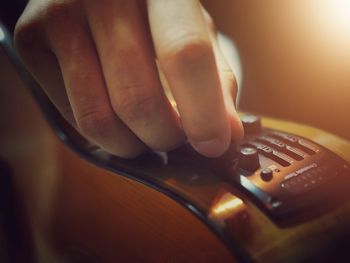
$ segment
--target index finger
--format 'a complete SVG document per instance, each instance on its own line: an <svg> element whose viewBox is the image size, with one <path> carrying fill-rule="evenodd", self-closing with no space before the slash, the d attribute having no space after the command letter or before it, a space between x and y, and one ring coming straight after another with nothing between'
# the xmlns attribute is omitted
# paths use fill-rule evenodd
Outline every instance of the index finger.
<svg viewBox="0 0 350 263"><path fill-rule="evenodd" d="M177 104L184 130L192 146L199 152L209 157L218 157L226 151L231 141L231 133L228 115L225 108L221 86L213 49L208 33L199 2L195 0L148 0L148 6L149 22L158 60Z"/></svg>

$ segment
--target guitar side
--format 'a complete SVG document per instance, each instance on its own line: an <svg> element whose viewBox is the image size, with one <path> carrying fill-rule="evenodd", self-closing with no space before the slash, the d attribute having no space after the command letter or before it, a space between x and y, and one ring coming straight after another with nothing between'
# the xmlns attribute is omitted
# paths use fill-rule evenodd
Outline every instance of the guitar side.
<svg viewBox="0 0 350 263"><path fill-rule="evenodd" d="M178 204L164 195L143 185L97 167L83 160L67 149L46 124L37 108L10 67L3 77L4 86L13 86L1 98L1 120L2 124L1 145L1 155L11 164L18 194L26 216L22 221L30 227L38 258L41 262L54 261L120 262L232 262L236 261L212 232L188 211ZM312 249L316 251L342 236L350 219L350 211L349 202L316 219L286 228L279 228L264 214L247 200L245 209L249 210L250 219L232 226L237 229L235 238L249 253L256 262L295 262L304 258ZM263 119L265 126L297 134L310 139L331 150L349 162L350 158L350 143L342 139L311 127L270 119Z"/></svg>

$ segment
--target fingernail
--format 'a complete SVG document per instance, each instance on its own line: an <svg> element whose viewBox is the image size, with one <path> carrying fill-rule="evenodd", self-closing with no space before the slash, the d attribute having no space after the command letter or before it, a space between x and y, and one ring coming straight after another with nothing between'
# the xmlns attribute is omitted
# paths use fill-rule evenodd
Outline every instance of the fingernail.
<svg viewBox="0 0 350 263"><path fill-rule="evenodd" d="M229 144L224 141L220 139L214 139L212 140L196 142L192 142L192 145L196 151L208 157L215 158L221 156L227 149L229 145Z"/></svg>

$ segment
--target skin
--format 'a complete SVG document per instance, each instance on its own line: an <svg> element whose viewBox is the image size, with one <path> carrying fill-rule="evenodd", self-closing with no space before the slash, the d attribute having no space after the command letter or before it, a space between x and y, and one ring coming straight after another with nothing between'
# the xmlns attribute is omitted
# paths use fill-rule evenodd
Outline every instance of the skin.
<svg viewBox="0 0 350 263"><path fill-rule="evenodd" d="M188 141L200 153L209 157L218 157L225 152L232 141L238 141L242 136L243 130L234 105L236 86L234 75L222 55L217 45L214 25L209 15L197 0L59 0L31 0L18 21L15 31L15 43L23 61L67 121L86 138L112 154L126 158L132 158L149 149L160 151L169 151ZM172 106L164 91L164 85L168 85L178 108ZM162 74L164 81L159 80Z"/></svg>

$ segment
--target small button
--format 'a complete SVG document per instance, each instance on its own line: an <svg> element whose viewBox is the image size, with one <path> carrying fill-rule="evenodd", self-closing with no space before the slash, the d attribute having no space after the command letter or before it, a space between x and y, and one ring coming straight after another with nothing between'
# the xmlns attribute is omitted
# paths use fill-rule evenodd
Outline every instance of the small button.
<svg viewBox="0 0 350 263"><path fill-rule="evenodd" d="M267 182L268 181L272 180L273 176L273 171L269 168L265 168L261 170L260 175L260 176L262 180Z"/></svg>

